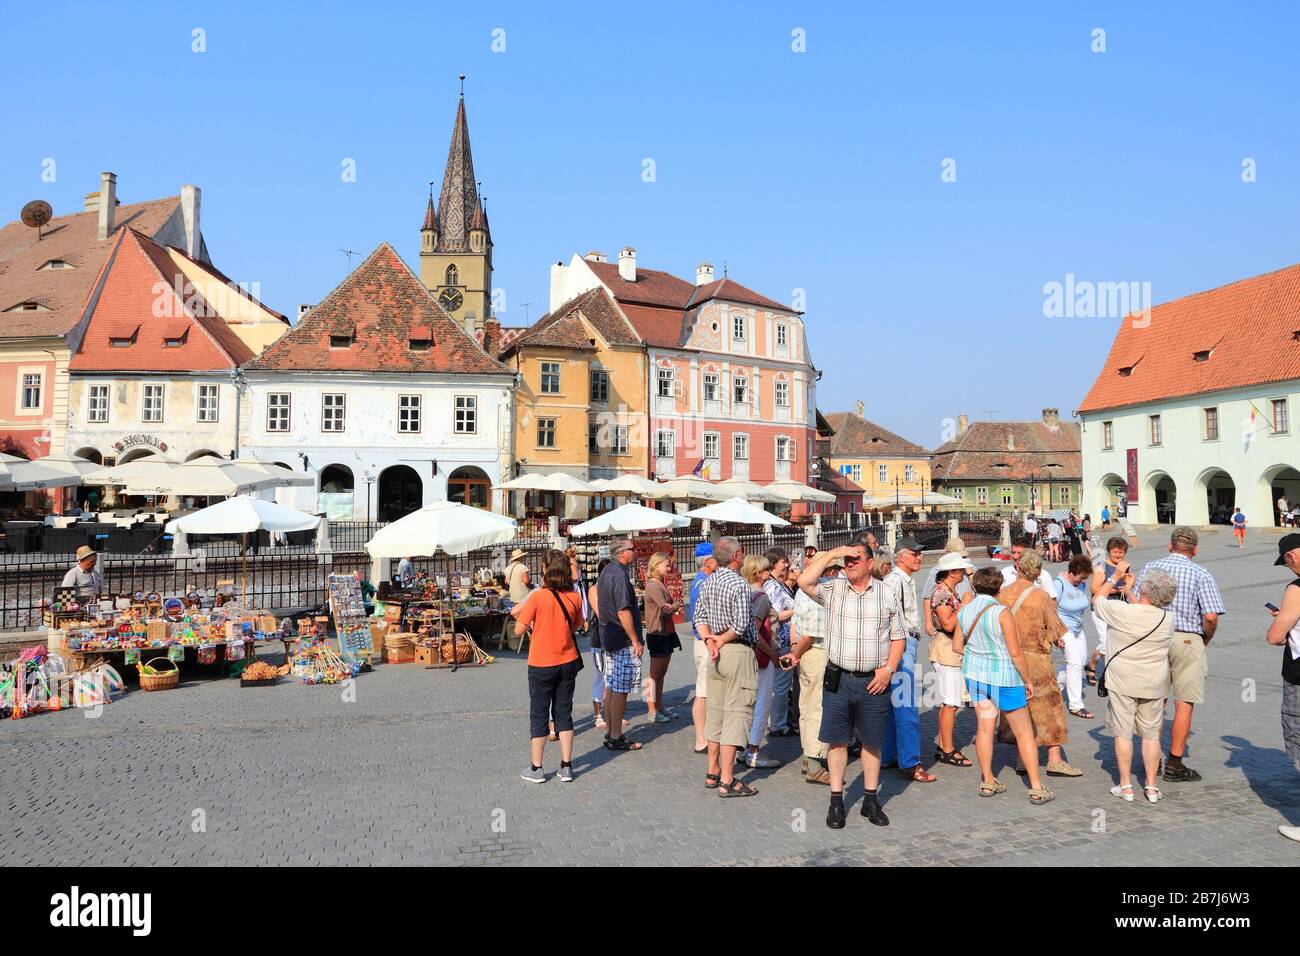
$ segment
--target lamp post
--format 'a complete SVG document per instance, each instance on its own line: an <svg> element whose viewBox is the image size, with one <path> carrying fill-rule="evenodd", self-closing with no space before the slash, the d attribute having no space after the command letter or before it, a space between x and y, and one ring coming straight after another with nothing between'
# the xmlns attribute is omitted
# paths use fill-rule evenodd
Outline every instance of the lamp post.
<svg viewBox="0 0 1300 956"><path fill-rule="evenodd" d="M368 471L363 472L362 478L366 488L366 523L369 524L371 519L371 487L377 478Z"/></svg>

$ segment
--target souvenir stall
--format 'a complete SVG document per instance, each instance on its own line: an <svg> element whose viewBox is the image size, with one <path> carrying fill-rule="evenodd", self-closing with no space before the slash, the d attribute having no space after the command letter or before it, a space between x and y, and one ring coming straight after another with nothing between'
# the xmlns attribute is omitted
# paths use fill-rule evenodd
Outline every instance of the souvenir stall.
<svg viewBox="0 0 1300 956"><path fill-rule="evenodd" d="M574 527L570 533L576 537L622 534L631 535L635 558L633 581L639 598L643 596L649 559L657 552L664 552L671 556L675 554L671 534L672 529L687 527L692 522L689 517L662 510L653 509L634 503L629 503ZM665 585L675 600L681 601L683 584L680 571L674 558L665 577ZM589 582L594 582L596 563L591 562L590 554L579 553L579 563L587 573Z"/></svg>
<svg viewBox="0 0 1300 956"><path fill-rule="evenodd" d="M72 708L86 708L99 707L110 703L124 691L124 684L118 671L110 665L102 663L86 668L79 667L66 655L43 646L24 648L15 659L0 664L0 719L20 719L37 714Z"/></svg>

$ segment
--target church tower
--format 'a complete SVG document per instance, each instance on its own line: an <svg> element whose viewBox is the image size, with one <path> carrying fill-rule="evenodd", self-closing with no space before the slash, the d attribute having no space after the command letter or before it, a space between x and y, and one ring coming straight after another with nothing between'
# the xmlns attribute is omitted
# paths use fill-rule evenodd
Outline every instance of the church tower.
<svg viewBox="0 0 1300 956"><path fill-rule="evenodd" d="M462 87L454 122L449 152L436 208L431 188L421 232L420 280L435 296L445 311L471 333L483 329L485 320L491 316L492 244L486 211L481 202L474 173L464 101Z"/></svg>

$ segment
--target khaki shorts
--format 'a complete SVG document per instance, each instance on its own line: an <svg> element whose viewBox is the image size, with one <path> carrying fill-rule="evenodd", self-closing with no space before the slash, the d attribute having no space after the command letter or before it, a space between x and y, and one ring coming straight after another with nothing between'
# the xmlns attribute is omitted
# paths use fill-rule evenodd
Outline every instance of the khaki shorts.
<svg viewBox="0 0 1300 956"><path fill-rule="evenodd" d="M703 699L708 697L707 685L710 657L705 641L696 638L693 642L693 652L696 678L695 683L695 697Z"/></svg>
<svg viewBox="0 0 1300 956"><path fill-rule="evenodd" d="M718 660L710 662L707 669L707 698L705 734L707 741L742 748L748 744L757 696L758 680L757 660L751 648L735 640L722 646Z"/></svg>
<svg viewBox="0 0 1300 956"><path fill-rule="evenodd" d="M1107 697L1107 708L1106 727L1115 737L1130 738L1136 733L1143 740L1159 739L1163 726L1166 701L1162 699L1140 699L1112 692Z"/></svg>
<svg viewBox="0 0 1300 956"><path fill-rule="evenodd" d="M1170 699L1195 704L1203 703L1208 669L1204 640L1200 635L1183 632L1175 632L1170 647L1169 657L1171 686Z"/></svg>

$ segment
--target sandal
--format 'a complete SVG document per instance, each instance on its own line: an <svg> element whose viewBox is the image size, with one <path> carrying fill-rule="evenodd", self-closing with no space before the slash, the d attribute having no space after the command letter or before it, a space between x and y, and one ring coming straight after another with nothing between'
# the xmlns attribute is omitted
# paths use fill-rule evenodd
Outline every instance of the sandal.
<svg viewBox="0 0 1300 956"><path fill-rule="evenodd" d="M705 773L705 789L717 789L720 785L720 773Z"/></svg>
<svg viewBox="0 0 1300 956"><path fill-rule="evenodd" d="M1080 709L1078 710L1070 710L1069 714L1074 717L1082 719L1095 719L1095 714L1085 709Z"/></svg>
<svg viewBox="0 0 1300 956"><path fill-rule="evenodd" d="M609 750L618 752L633 751L638 751L643 748L643 744L638 741L627 741L625 734L616 739L607 738L604 742L604 746Z"/></svg>
<svg viewBox="0 0 1300 956"><path fill-rule="evenodd" d="M1088 665L1084 670L1086 680L1089 685L1097 685L1097 680L1095 667Z"/></svg>
<svg viewBox="0 0 1300 956"><path fill-rule="evenodd" d="M981 797L990 797L1005 792L1007 788L1000 781L995 778L992 782L986 783L981 781L979 792Z"/></svg>
<svg viewBox="0 0 1300 956"><path fill-rule="evenodd" d="M1038 805L1049 803L1055 798L1054 792L1045 787L1041 787L1029 790L1029 795L1031 803Z"/></svg>
<svg viewBox="0 0 1300 956"><path fill-rule="evenodd" d="M730 785L720 783L718 789L719 796L723 798L732 797L747 797L755 795L759 792L757 789L738 779L734 778Z"/></svg>
<svg viewBox="0 0 1300 956"><path fill-rule="evenodd" d="M1135 798L1134 796L1132 784L1126 785L1119 785L1117 784L1110 789L1111 794L1122 799L1126 802L1133 802Z"/></svg>
<svg viewBox="0 0 1300 956"><path fill-rule="evenodd" d="M1158 803L1163 797L1162 791L1157 787L1143 787L1144 796L1148 803L1153 804Z"/></svg>
<svg viewBox="0 0 1300 956"><path fill-rule="evenodd" d="M935 782L938 778L924 769L919 763L916 766L908 769L900 769L899 774L903 779L922 783Z"/></svg>
<svg viewBox="0 0 1300 956"><path fill-rule="evenodd" d="M805 781L807 783L814 784L829 785L831 781L829 773L827 769L823 767L808 774Z"/></svg>
<svg viewBox="0 0 1300 956"><path fill-rule="evenodd" d="M608 725L604 718L601 716L597 716L595 719L595 727L598 729L606 729Z"/></svg>
<svg viewBox="0 0 1300 956"><path fill-rule="evenodd" d="M972 762L961 753L960 749L955 749L952 751L944 751L938 747L935 752L935 757L937 761L950 765L960 767L967 767L972 766Z"/></svg>

